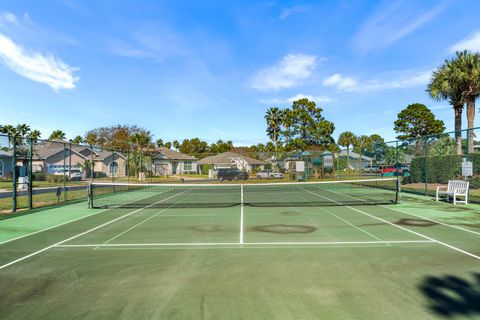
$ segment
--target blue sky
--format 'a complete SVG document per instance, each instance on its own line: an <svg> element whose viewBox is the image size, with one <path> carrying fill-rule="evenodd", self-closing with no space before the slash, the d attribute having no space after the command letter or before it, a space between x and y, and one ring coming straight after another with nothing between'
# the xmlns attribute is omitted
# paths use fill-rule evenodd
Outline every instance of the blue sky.
<svg viewBox="0 0 480 320"><path fill-rule="evenodd" d="M147 128L158 138L168 140L199 137L210 142L220 139L231 140L239 146L267 141L263 116L268 106L288 107L293 99L301 97L311 98L324 109L324 116L335 123L335 139L341 131L350 130L357 134L379 133L388 139L394 139L393 124L397 113L411 102L425 103L445 122L448 130L453 130L453 112L447 102L434 103L424 91L431 72L457 49L480 51L480 1L452 1L193 1L75 1L71 0L21 1L3 0L0 5L0 123L27 123L47 137L52 130L61 129L71 138L93 127L129 123Z"/></svg>

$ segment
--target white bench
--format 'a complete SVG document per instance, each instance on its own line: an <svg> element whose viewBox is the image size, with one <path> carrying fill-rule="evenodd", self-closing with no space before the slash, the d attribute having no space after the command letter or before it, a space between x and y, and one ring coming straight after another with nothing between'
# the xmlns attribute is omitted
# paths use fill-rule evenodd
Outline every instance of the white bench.
<svg viewBox="0 0 480 320"><path fill-rule="evenodd" d="M436 201L438 201L440 195L446 195L448 201L451 195L453 198L453 203L455 206L457 202L468 204L468 194L469 182L461 180L448 180L448 187L442 186L437 187L436 196ZM457 200L458 196L464 197L464 200ZM441 190L445 188L447 190Z"/></svg>

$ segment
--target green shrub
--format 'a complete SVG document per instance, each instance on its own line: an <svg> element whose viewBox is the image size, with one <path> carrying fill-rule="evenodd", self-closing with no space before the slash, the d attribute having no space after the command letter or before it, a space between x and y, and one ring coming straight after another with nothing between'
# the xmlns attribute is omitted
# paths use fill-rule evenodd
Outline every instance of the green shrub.
<svg viewBox="0 0 480 320"><path fill-rule="evenodd" d="M476 175L478 176L475 176L471 177L470 181L471 183L471 188L476 189L480 189L480 176Z"/></svg>
<svg viewBox="0 0 480 320"><path fill-rule="evenodd" d="M47 181L51 183L58 183L63 182L65 176L61 175L48 174L47 177Z"/></svg>
<svg viewBox="0 0 480 320"><path fill-rule="evenodd" d="M209 164L205 164L207 165L202 165L201 168L201 173L204 175L208 175L210 169L213 169L213 165Z"/></svg>
<svg viewBox="0 0 480 320"><path fill-rule="evenodd" d="M424 158L426 157L415 157L410 164L410 174L409 182L414 183L425 182L425 176L427 176L427 183L440 183L444 184L453 179L461 179L461 163L463 160L464 156L458 155L447 155L445 156L439 156ZM474 164L474 174L480 174L480 154L474 154L470 157Z"/></svg>
<svg viewBox="0 0 480 320"><path fill-rule="evenodd" d="M33 181L47 181L47 174L45 173L41 173L42 172L38 173L33 173L32 176Z"/></svg>
<svg viewBox="0 0 480 320"><path fill-rule="evenodd" d="M103 172L94 172L94 177L97 178L106 178L107 176L107 174Z"/></svg>

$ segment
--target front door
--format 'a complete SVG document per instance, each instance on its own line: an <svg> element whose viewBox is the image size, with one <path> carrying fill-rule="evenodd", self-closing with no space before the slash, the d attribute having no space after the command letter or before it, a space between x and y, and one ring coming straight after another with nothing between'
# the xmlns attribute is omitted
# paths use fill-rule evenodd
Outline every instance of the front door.
<svg viewBox="0 0 480 320"><path fill-rule="evenodd" d="M177 174L178 164L178 162L172 162L172 174Z"/></svg>

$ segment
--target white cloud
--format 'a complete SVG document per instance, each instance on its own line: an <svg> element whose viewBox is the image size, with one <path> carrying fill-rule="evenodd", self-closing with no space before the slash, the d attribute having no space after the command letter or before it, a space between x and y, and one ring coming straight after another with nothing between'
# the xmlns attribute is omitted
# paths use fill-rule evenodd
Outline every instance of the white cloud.
<svg viewBox="0 0 480 320"><path fill-rule="evenodd" d="M326 86L332 86L337 88L341 90L349 91L350 88L354 88L357 86L357 82L353 78L345 77L340 74L335 74L323 80L323 84Z"/></svg>
<svg viewBox="0 0 480 320"><path fill-rule="evenodd" d="M295 13L299 13L303 12L307 10L307 7L303 6L293 6L295 7L284 8L282 11L280 15L280 19L284 19L291 15Z"/></svg>
<svg viewBox="0 0 480 320"><path fill-rule="evenodd" d="M274 105L290 104L294 101L304 98L306 98L317 103L323 103L332 102L336 100L327 96L318 96L308 95L300 93L288 98L277 98L263 99L259 101L263 104Z"/></svg>
<svg viewBox="0 0 480 320"><path fill-rule="evenodd" d="M315 96L302 94L298 94L294 96L287 99L288 102L292 102L303 98L307 98L308 100L316 102L316 103L329 102L333 101L334 100L326 96Z"/></svg>
<svg viewBox="0 0 480 320"><path fill-rule="evenodd" d="M46 84L55 90L66 89L73 89L78 79L73 73L75 69L56 58L51 55L46 55L36 52L27 52L21 47L15 43L9 38L0 33L0 61L16 73L33 81Z"/></svg>
<svg viewBox="0 0 480 320"><path fill-rule="evenodd" d="M361 93L391 89L399 89L412 87L427 84L431 76L431 70L427 71L410 71L394 72L382 75L376 78L368 80L359 81L351 77L346 77L340 74L335 74L325 79L322 83L326 86L334 87L338 90L348 92Z"/></svg>
<svg viewBox="0 0 480 320"><path fill-rule="evenodd" d="M58 43L76 46L81 45L78 41L70 36L54 30L47 29L39 25L32 21L28 13L25 13L19 17L9 12L0 12L0 32L9 37L17 41L24 40L21 42L36 43L40 43L43 45L46 43Z"/></svg>
<svg viewBox="0 0 480 320"><path fill-rule="evenodd" d="M415 31L436 17L445 7L445 1L432 8L421 8L421 3L397 1L389 1L381 4L373 14L364 22L359 31L355 36L353 40L353 46L359 51L365 52L374 49L386 47L396 42L402 38Z"/></svg>
<svg viewBox="0 0 480 320"><path fill-rule="evenodd" d="M451 52L466 50L464 49L473 51L480 52L480 31L475 33L455 44L450 48L450 52Z"/></svg>
<svg viewBox="0 0 480 320"><path fill-rule="evenodd" d="M126 35L125 39L112 38L107 40L107 44L111 53L121 56L131 58L150 59L158 61L163 61L175 56L187 55L188 51L187 46L181 35L165 27L149 25L138 29Z"/></svg>
<svg viewBox="0 0 480 320"><path fill-rule="evenodd" d="M312 74L315 68L317 60L317 57L312 55L298 54L289 54L274 66L268 67L256 73L252 78L250 83L251 87L260 91L277 91L284 89L292 88L298 86L301 81L309 78Z"/></svg>

